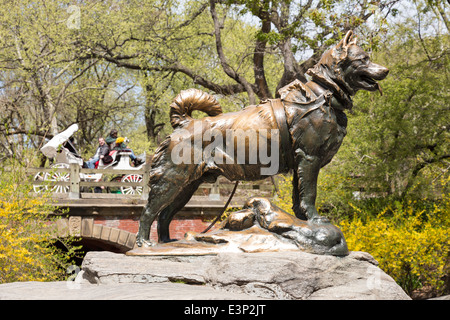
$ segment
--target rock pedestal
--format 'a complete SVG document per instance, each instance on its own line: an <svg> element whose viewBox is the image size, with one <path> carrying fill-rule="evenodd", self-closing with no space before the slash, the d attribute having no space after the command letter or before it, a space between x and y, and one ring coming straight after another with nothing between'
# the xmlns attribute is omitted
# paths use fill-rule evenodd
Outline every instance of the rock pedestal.
<svg viewBox="0 0 450 320"><path fill-rule="evenodd" d="M77 278L77 282L96 284L139 283L181 283L192 286L193 291L198 284L213 288L220 292L226 292L258 298L303 300L320 299L386 299L393 300L410 299L406 293L397 285L393 279L377 267L377 263L369 253L359 252L350 252L349 256L341 257L326 255L319 255L298 251L289 251L285 252L235 253L219 253L215 255L180 256L129 256L107 252L89 252L84 259L81 272Z"/></svg>

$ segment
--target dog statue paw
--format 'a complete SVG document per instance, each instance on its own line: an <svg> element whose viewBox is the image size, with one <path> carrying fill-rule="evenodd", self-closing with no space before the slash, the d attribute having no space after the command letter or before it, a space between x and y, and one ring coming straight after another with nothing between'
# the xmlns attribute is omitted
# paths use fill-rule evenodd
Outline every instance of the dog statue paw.
<svg viewBox="0 0 450 320"><path fill-rule="evenodd" d="M139 237L136 241L136 243L137 247L141 247L145 248L152 247L156 244L150 241L151 240L139 239Z"/></svg>
<svg viewBox="0 0 450 320"><path fill-rule="evenodd" d="M307 221L310 223L319 225L320 224L329 224L331 223L329 219L325 217L319 216L317 216Z"/></svg>

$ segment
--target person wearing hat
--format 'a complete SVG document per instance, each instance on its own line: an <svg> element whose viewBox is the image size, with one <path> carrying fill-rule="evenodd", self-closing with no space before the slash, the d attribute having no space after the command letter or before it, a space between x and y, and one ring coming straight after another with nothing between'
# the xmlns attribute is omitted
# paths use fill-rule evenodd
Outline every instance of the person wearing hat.
<svg viewBox="0 0 450 320"><path fill-rule="evenodd" d="M106 142L110 147L112 149L120 151L123 150L131 152L130 157L135 166L138 166L144 162L141 159L137 158L133 151L131 149L127 148L127 146L125 142L125 138L121 137L117 137L118 133L117 129L112 129L109 135L105 140Z"/></svg>
<svg viewBox="0 0 450 320"><path fill-rule="evenodd" d="M123 137L118 137L115 142L115 146L114 149L120 151L126 151L131 152L130 157L135 166L138 166L143 163L143 161L135 156L134 152L129 148L128 148L126 143L129 140Z"/></svg>
<svg viewBox="0 0 450 320"><path fill-rule="evenodd" d="M115 141L115 149L118 150L122 150L127 148L127 146L125 142L126 139L123 137L118 137Z"/></svg>

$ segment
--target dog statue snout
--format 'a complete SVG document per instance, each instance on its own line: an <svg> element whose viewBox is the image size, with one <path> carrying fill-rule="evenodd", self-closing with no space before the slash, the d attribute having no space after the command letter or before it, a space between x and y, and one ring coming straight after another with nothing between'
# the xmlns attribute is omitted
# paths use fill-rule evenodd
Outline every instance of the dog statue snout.
<svg viewBox="0 0 450 320"><path fill-rule="evenodd" d="M372 62L371 62L369 66L369 70L371 70L371 74L373 79L378 81L386 78L389 72L389 69L385 67Z"/></svg>

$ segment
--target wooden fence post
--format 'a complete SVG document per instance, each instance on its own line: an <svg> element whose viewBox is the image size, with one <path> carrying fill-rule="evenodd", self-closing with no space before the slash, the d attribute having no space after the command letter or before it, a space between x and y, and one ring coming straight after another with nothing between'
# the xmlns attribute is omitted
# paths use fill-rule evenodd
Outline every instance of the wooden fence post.
<svg viewBox="0 0 450 320"><path fill-rule="evenodd" d="M219 183L219 179L217 179L212 186L212 187L210 190L209 196L209 200L214 201L219 201L220 199L220 194L219 187L220 189Z"/></svg>
<svg viewBox="0 0 450 320"><path fill-rule="evenodd" d="M142 191L141 200L148 200L149 190L150 192L149 185L149 178L150 174L151 164L152 157L148 156L147 155L146 162L146 163L144 167L143 179L142 184L143 182L143 187Z"/></svg>
<svg viewBox="0 0 450 320"><path fill-rule="evenodd" d="M69 164L70 170L70 183L69 196L68 194L69 199L80 199L80 167L78 163L71 163Z"/></svg>

